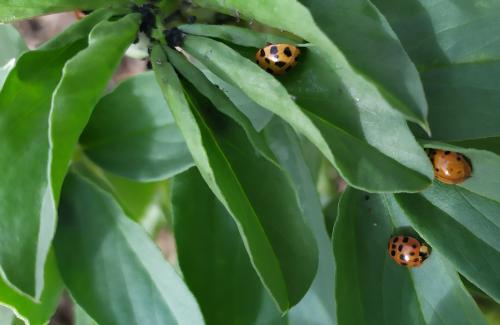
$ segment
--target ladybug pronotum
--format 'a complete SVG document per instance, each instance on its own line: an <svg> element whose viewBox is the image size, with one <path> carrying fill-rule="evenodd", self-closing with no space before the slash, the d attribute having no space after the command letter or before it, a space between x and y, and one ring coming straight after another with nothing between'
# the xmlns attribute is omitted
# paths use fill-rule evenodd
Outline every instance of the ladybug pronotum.
<svg viewBox="0 0 500 325"><path fill-rule="evenodd" d="M428 153L434 168L434 174L436 179L447 184L458 184L463 182L471 176L472 170L471 166L466 157L459 153L435 149L430 149Z"/></svg>
<svg viewBox="0 0 500 325"><path fill-rule="evenodd" d="M421 266L424 261L429 257L430 253L429 247L425 244L414 238L409 236L400 235L391 237L388 244L388 249L389 255L397 264L411 268Z"/></svg>
<svg viewBox="0 0 500 325"><path fill-rule="evenodd" d="M300 50L296 46L288 44L271 44L257 51L256 56L256 61L263 69L272 74L277 75L281 75L293 68L297 63L298 58L300 54Z"/></svg>

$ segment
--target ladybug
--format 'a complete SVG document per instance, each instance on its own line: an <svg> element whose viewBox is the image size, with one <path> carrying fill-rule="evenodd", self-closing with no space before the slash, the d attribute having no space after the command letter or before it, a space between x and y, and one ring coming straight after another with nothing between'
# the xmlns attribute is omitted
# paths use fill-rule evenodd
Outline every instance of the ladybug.
<svg viewBox="0 0 500 325"><path fill-rule="evenodd" d="M425 244L414 238L409 236L400 235L391 237L388 244L388 249L389 255L397 264L411 268L421 266L424 261L429 257L430 253L429 247Z"/></svg>
<svg viewBox="0 0 500 325"><path fill-rule="evenodd" d="M268 72L275 75L281 75L288 71L295 66L300 55L300 50L296 46L288 44L271 44L257 51L256 56L256 62L264 69Z"/></svg>
<svg viewBox="0 0 500 325"><path fill-rule="evenodd" d="M75 12L74 10L74 15L77 20L80 20L84 18L91 13L92 13L92 10L76 10Z"/></svg>
<svg viewBox="0 0 500 325"><path fill-rule="evenodd" d="M466 157L459 153L435 149L430 149L428 153L434 168L435 178L444 183L449 184L458 184L463 182L471 176L472 169L469 161Z"/></svg>

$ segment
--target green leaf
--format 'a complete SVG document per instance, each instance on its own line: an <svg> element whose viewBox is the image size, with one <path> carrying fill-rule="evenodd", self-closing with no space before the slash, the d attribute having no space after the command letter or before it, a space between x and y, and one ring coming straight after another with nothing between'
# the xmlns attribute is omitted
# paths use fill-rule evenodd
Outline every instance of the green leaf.
<svg viewBox="0 0 500 325"><path fill-rule="evenodd" d="M8 22L28 18L39 15L74 10L80 9L81 10L87 10L96 9L100 7L123 4L126 5L130 2L126 0L3 0L0 9L0 22Z"/></svg>
<svg viewBox="0 0 500 325"><path fill-rule="evenodd" d="M337 308L338 320L340 324L379 324L383 325L408 323L413 324L486 324L479 309L463 286L458 275L450 264L440 253L444 253L439 247L433 246L430 258L419 268L409 269L396 264L388 255L387 244L391 235L399 233L408 226L408 222L395 203L391 196L372 195L348 188L341 199L338 218L334 230L334 252L337 265L336 286ZM418 195L404 195L412 198Z"/></svg>
<svg viewBox="0 0 500 325"><path fill-rule="evenodd" d="M414 0L402 2L395 0L372 0L386 17L420 71L430 109L429 114L429 121L434 139L447 140L461 140L496 136L500 135L500 125L494 122L500 119L498 90L500 67L500 40L491 36L500 33L500 3L495 0L476 1L462 0L444 0L436 4L431 1L420 1Z"/></svg>
<svg viewBox="0 0 500 325"><path fill-rule="evenodd" d="M232 14L236 14L250 20L255 20L272 27L291 32L312 43L317 47L326 64L323 68L330 73L336 76L345 86L346 90L350 96L368 109L373 106L385 111L396 111L403 115L410 120L418 123L426 129L425 113L418 108L407 105L393 105L386 99L387 93L382 90L364 75L360 74L344 55L339 48L320 28L307 8L295 0L275 0L271 6L265 1L229 0L196 0L195 2L201 5ZM328 9L324 12L331 13Z"/></svg>
<svg viewBox="0 0 500 325"><path fill-rule="evenodd" d="M328 0L300 0L301 3L309 9L316 23L321 29L338 47L355 69L376 86L386 99L394 107L408 115L415 115L424 121L427 116L428 107L420 78L416 68L406 53L394 32L385 18L369 0L332 1Z"/></svg>
<svg viewBox="0 0 500 325"><path fill-rule="evenodd" d="M500 203L500 193L498 189L500 188L500 156L492 152L470 148L466 146L457 146L434 141L422 141L425 147L459 152L466 156L470 160L472 167L472 176L462 183L457 185L458 186L485 197L496 201Z"/></svg>
<svg viewBox="0 0 500 325"><path fill-rule="evenodd" d="M496 154L496 155L500 155L500 137L491 137L489 138L474 139L470 140L458 141L451 144L464 148L472 148L489 151Z"/></svg>
<svg viewBox="0 0 500 325"><path fill-rule="evenodd" d="M74 311L75 325L98 325L85 311L85 310L76 303L73 303L74 309Z"/></svg>
<svg viewBox="0 0 500 325"><path fill-rule="evenodd" d="M0 94L0 150L2 154L0 158L0 167L3 171L0 195L2 203L0 207L0 235L3 243L0 247L0 263L4 279L31 296L39 297L43 286L43 268L55 228L55 208L51 201L50 191L48 187L47 170L49 146L48 137L48 118L52 94L60 78L65 62L85 46L86 42L82 40L54 50L26 52L19 60L16 66L11 72ZM18 272L21 267L24 272Z"/></svg>
<svg viewBox="0 0 500 325"><path fill-rule="evenodd" d="M17 30L13 26L0 24L0 44L2 44L2 50L0 53L0 66L4 66L6 64L11 60L19 57L21 53L27 51L28 49L23 39Z"/></svg>
<svg viewBox="0 0 500 325"><path fill-rule="evenodd" d="M72 155L81 134L91 115L93 110L126 49L134 39L138 30L139 16L132 14L113 22L101 22L94 28L89 36L89 46L77 55L66 64L62 78L53 95L49 124L50 140L51 144L50 163L51 186L55 200L57 201L65 174ZM82 92L82 86L87 87Z"/></svg>
<svg viewBox="0 0 500 325"><path fill-rule="evenodd" d="M263 303L272 303L269 297L264 296L265 290L253 268L235 223L230 214L212 193L197 170L191 169L175 178L172 187L172 206L174 217L174 226L179 262L186 282L198 300L207 324L255 324ZM273 309L275 316L279 313Z"/></svg>
<svg viewBox="0 0 500 325"><path fill-rule="evenodd" d="M16 318L15 314L9 309L6 307L0 305L0 324L11 325L13 324L13 322Z"/></svg>
<svg viewBox="0 0 500 325"><path fill-rule="evenodd" d="M269 122L273 115L273 113L256 103L237 87L225 81L211 71L201 62L185 52L182 52L186 58L181 58L179 54L170 49L166 50L171 61L192 84L199 84L195 87L205 89L214 87L208 86L201 86L199 79L203 80L207 79L219 89L208 91L211 93L222 91L231 103L224 103L220 109L219 104L215 103L216 108L217 107L227 115L233 115L238 113L236 112L231 113L223 107L230 106L235 107L247 117L257 131L261 131ZM201 72L196 72L191 65L196 67ZM237 122L241 122L241 118L237 118ZM188 64L185 59L187 59L192 65Z"/></svg>
<svg viewBox="0 0 500 325"><path fill-rule="evenodd" d="M80 139L84 152L97 164L108 171L127 178L142 181L151 181L169 178L191 167L193 162L184 140L170 112L165 106L161 91L153 74L148 72L131 78L117 86L114 91L102 98L97 105L87 126Z"/></svg>
<svg viewBox="0 0 500 325"><path fill-rule="evenodd" d="M254 63L241 56L226 45L209 39L193 36L187 36L183 47L188 53L194 56L222 78L232 82L256 102L268 109L285 120L317 146L330 162L334 164L345 179L354 186L372 191L382 192L387 191L417 191L429 186L432 173L429 161L409 131L403 119L393 112L370 110L353 110L353 100L349 96L342 97L341 102L332 102L330 89L324 87L325 84L338 84L338 80L324 68L322 57L311 47L303 66L297 67L299 75L303 73L302 77L296 79L292 78L282 80L287 84L296 101L279 82ZM342 105L338 109L324 110L333 104ZM305 114L297 104L306 109Z"/></svg>
<svg viewBox="0 0 500 325"><path fill-rule="evenodd" d="M70 174L66 179L61 198L59 223L55 243L57 258L62 277L72 296L97 323L105 324L203 324L203 319L194 298L175 271L164 259L161 253L141 227L129 219L110 194L102 190L81 176Z"/></svg>
<svg viewBox="0 0 500 325"><path fill-rule="evenodd" d="M268 33L259 33L249 29L236 26L226 25L189 24L179 26L179 29L189 34L216 38L230 42L238 45L250 47L261 48L265 47L269 43L277 44L278 43L282 43L295 44L301 40L297 39L294 39L290 37Z"/></svg>
<svg viewBox="0 0 500 325"><path fill-rule="evenodd" d="M37 325L42 325L47 324L51 317L55 312L59 302L63 287L62 283L56 263L55 256L52 251L48 255L44 273L44 288L39 301L35 302L29 297L11 288L7 283L0 279L0 304L5 306L12 310L14 314L26 324ZM1 321L0 324L8 324Z"/></svg>
<svg viewBox="0 0 500 325"><path fill-rule="evenodd" d="M13 26L9 25L4 25L0 24L0 44L3 44L2 52L0 52L0 91L9 73L15 65L17 58L24 52L28 50L27 46L19 33Z"/></svg>
<svg viewBox="0 0 500 325"><path fill-rule="evenodd" d="M300 144L300 140L291 128L278 118L274 118L265 130L268 142L279 162L292 178L295 188L298 193L300 203L308 224L312 230L316 240L319 252L319 260L318 271L309 291L301 301L288 313L289 324L336 324L336 307L332 289L334 281L334 260L331 251L331 242L325 226L321 205L312 175L306 163Z"/></svg>
<svg viewBox="0 0 500 325"><path fill-rule="evenodd" d="M472 1L468 0L443 0L436 4L432 1L422 0L412 0L403 2L396 0L371 0L385 16L401 40L407 52L419 68L428 68L432 66L490 61L500 59L500 39L491 36L500 33L500 25L498 21L500 14L500 3L495 0Z"/></svg>
<svg viewBox="0 0 500 325"><path fill-rule="evenodd" d="M95 26L100 22L108 19L112 17L116 12L116 11L109 9L97 9L82 19L74 23L67 28L61 33L55 37L50 39L46 42L41 45L39 49L52 49L60 47L83 38L88 38L88 35Z"/></svg>
<svg viewBox="0 0 500 325"><path fill-rule="evenodd" d="M429 119L432 129L433 139L449 140L453 141L489 137L500 136L500 110L496 109L500 106L500 60L490 62L484 62L457 64L422 71L422 77L431 110L429 115Z"/></svg>
<svg viewBox="0 0 500 325"><path fill-rule="evenodd" d="M231 213L237 223L253 264L282 311L286 311L300 300L307 291L316 272L317 260L317 252L313 238L304 221L294 192L289 179L281 168L266 156L257 153L241 128L220 114L205 103L193 102L194 98L189 97L191 104L187 101L180 83L161 48L157 46L153 50L152 60L158 81L163 90L165 98L184 136L199 170L206 182L217 197ZM297 265L296 260L302 261Z"/></svg>
<svg viewBox="0 0 500 325"><path fill-rule="evenodd" d="M500 213L500 203L475 194L461 187L441 184L436 182L432 187L418 195L397 194L395 198L413 226L430 245L434 249L445 255L458 271L498 302L500 302L500 275L498 271L500 267L500 245L498 239L498 233L500 229L500 221L497 217Z"/></svg>

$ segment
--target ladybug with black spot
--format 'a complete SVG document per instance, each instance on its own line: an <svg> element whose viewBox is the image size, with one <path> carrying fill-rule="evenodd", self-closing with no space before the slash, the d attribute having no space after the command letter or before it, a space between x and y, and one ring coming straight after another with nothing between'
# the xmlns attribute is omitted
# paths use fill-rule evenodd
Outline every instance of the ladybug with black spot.
<svg viewBox="0 0 500 325"><path fill-rule="evenodd" d="M398 236L394 236L389 240L388 247L389 256L398 264L410 268L417 267L421 266L424 261L429 257L430 253L430 249L426 244L421 242L417 239L409 236L399 235Z"/></svg>
<svg viewBox="0 0 500 325"><path fill-rule="evenodd" d="M264 69L268 72L275 75L281 75L285 73L291 69L296 65L301 52L296 46L289 44L271 44L257 51L256 56L256 62Z"/></svg>
<svg viewBox="0 0 500 325"><path fill-rule="evenodd" d="M427 151L433 165L435 178L440 181L447 184L458 184L463 182L471 176L472 168L470 163L467 158L460 153L435 149L430 149Z"/></svg>

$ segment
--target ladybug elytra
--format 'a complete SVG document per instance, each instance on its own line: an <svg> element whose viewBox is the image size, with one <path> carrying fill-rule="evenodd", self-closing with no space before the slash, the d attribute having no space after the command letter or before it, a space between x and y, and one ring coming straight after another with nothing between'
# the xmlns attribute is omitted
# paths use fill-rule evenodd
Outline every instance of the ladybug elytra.
<svg viewBox="0 0 500 325"><path fill-rule="evenodd" d="M472 168L467 158L461 154L456 152L440 150L438 149L430 149L428 153L434 168L434 172L435 178L444 183L449 184L458 184L463 182L471 176Z"/></svg>
<svg viewBox="0 0 500 325"><path fill-rule="evenodd" d="M397 264L411 268L421 266L424 261L429 257L430 253L429 247L415 238L408 236L400 235L391 237L388 244L388 249L389 255Z"/></svg>
<svg viewBox="0 0 500 325"><path fill-rule="evenodd" d="M288 71L296 65L298 58L300 54L300 50L296 46L288 44L271 44L257 51L256 56L256 61L263 69L272 74L277 75L281 75Z"/></svg>

